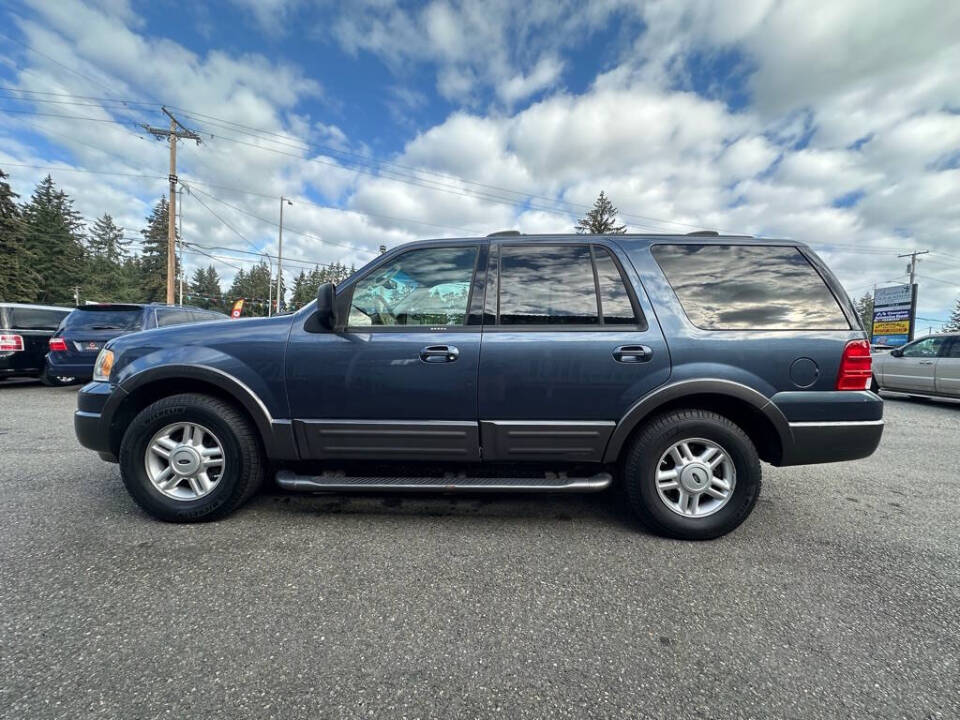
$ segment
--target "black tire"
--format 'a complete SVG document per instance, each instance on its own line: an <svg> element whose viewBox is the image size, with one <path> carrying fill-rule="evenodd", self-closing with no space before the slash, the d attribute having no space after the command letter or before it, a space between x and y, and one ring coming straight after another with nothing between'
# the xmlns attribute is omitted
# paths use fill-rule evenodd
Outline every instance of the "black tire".
<svg viewBox="0 0 960 720"><path fill-rule="evenodd" d="M871 377L870 389L872 392L877 393L881 390L879 384L874 376Z"/></svg>
<svg viewBox="0 0 960 720"><path fill-rule="evenodd" d="M761 487L761 471L759 458L754 444L743 430L729 419L714 412L698 409L685 409L664 413L648 421L634 438L624 459L622 470L624 488L632 509L648 528L661 535L686 540L707 540L717 538L734 530L749 516L757 501ZM710 439L725 450L733 463L736 473L736 482L730 500L715 513L704 517L684 517L670 509L661 499L657 491L655 478L660 459L670 446L686 438Z"/></svg>
<svg viewBox="0 0 960 720"><path fill-rule="evenodd" d="M264 459L257 431L248 418L232 405L216 398L199 394L181 394L164 398L148 406L135 417L122 438L119 457L121 476L128 491L140 507L159 520L183 523L216 520L230 514L253 496L262 483L264 472ZM224 470L216 486L208 495L192 500L177 500L160 493L148 479L144 459L147 443L162 427L180 421L198 423L210 429L220 440L224 453Z"/></svg>

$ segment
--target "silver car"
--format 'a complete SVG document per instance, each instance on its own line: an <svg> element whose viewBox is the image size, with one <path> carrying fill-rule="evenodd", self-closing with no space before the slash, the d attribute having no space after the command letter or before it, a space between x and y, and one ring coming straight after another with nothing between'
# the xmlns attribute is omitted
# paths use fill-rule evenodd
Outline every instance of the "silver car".
<svg viewBox="0 0 960 720"><path fill-rule="evenodd" d="M960 333L948 333L924 337L894 350L873 354L873 390L883 389L911 394L960 398Z"/></svg>

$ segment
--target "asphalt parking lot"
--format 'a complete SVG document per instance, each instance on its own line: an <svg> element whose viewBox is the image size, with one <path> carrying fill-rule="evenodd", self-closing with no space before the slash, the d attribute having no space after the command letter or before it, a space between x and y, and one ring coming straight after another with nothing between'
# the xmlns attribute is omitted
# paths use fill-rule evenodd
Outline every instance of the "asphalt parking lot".
<svg viewBox="0 0 960 720"><path fill-rule="evenodd" d="M960 405L887 397L887 430L878 454L857 463L787 469L766 468L759 507L738 531L718 541L696 544L661 539L642 532L612 495L487 497L291 496L268 490L231 518L215 524L176 527L151 520L134 505L121 485L117 468L79 447L72 433L73 388L53 389L26 382L0 382L0 718L29 718L565 717L696 718L954 718L960 716L960 542L958 536Z"/></svg>

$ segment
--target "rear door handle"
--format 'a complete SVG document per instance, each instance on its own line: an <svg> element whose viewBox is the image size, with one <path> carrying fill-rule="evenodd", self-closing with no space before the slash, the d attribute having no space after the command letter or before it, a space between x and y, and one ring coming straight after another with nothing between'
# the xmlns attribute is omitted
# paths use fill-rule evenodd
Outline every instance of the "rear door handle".
<svg viewBox="0 0 960 720"><path fill-rule="evenodd" d="M917 364L922 365L933 365L935 361L929 360L922 360Z"/></svg>
<svg viewBox="0 0 960 720"><path fill-rule="evenodd" d="M419 356L422 361L428 363L438 363L453 362L457 360L459 356L459 351L457 347L446 345L426 346L421 350Z"/></svg>
<svg viewBox="0 0 960 720"><path fill-rule="evenodd" d="M614 348L613 356L616 361L626 363L635 363L646 362L650 360L653 354L653 350L647 346L639 345L625 345Z"/></svg>

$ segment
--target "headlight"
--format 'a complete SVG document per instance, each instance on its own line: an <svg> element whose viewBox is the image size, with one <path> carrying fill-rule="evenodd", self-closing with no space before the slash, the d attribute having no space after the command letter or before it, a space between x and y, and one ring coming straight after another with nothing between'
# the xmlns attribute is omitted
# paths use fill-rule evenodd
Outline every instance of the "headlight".
<svg viewBox="0 0 960 720"><path fill-rule="evenodd" d="M93 380L100 382L109 382L111 372L114 362L114 355L113 351L106 348L100 351L95 364L93 374Z"/></svg>

